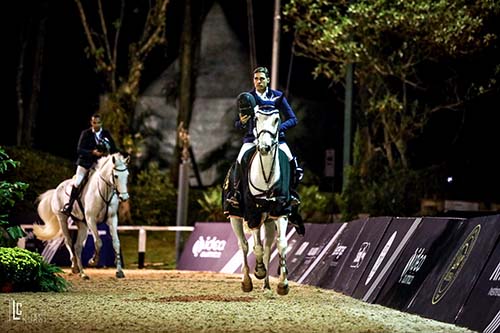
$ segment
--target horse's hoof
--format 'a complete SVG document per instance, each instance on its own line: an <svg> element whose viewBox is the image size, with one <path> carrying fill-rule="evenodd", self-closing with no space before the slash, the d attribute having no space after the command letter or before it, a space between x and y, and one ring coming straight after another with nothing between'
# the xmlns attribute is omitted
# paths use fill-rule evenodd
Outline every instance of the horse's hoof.
<svg viewBox="0 0 500 333"><path fill-rule="evenodd" d="M73 274L77 274L81 272L80 271L77 267L72 267L71 270Z"/></svg>
<svg viewBox="0 0 500 333"><path fill-rule="evenodd" d="M89 276L85 274L82 274L80 275L83 280L88 280L91 278Z"/></svg>
<svg viewBox="0 0 500 333"><path fill-rule="evenodd" d="M253 289L253 285L251 281L250 282L249 284L246 284L242 282L241 287L243 292L251 292Z"/></svg>
<svg viewBox="0 0 500 333"><path fill-rule="evenodd" d="M116 278L124 278L125 276L123 272L124 271L117 271L116 274Z"/></svg>
<svg viewBox="0 0 500 333"><path fill-rule="evenodd" d="M284 285L285 284L279 283L277 289L277 293L280 295L287 295L289 292L289 286L288 284Z"/></svg>
<svg viewBox="0 0 500 333"><path fill-rule="evenodd" d="M97 265L95 260L94 259L90 259L88 262L88 266L91 267L96 267Z"/></svg>
<svg viewBox="0 0 500 333"><path fill-rule="evenodd" d="M253 284L251 278L247 275L245 275L242 282L241 283L241 287L243 292L251 292L253 289Z"/></svg>
<svg viewBox="0 0 500 333"><path fill-rule="evenodd" d="M254 272L254 276L258 279L260 280L265 278L266 276L266 271L264 270L265 271L260 271L260 272L256 270Z"/></svg>

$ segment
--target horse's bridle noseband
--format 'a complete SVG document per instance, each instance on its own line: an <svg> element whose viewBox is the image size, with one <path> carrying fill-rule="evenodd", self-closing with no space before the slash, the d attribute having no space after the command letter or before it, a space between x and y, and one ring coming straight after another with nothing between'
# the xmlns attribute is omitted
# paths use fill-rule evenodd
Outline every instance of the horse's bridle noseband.
<svg viewBox="0 0 500 333"><path fill-rule="evenodd" d="M275 163L273 162L270 170L268 175L266 175L264 168L261 154L259 148L258 141L257 144L257 149L259 152L259 161L263 178L269 189L261 189L254 184L250 181L250 185L256 190L262 193L262 195L268 197L270 192L270 188L269 188L271 179L274 172ZM273 132L267 129L264 129L258 132L257 131L256 142L262 134L267 134L271 135L272 139L271 144L271 149L274 148L273 161L275 161L277 157L279 139L278 138L280 124L279 126L279 122L275 132ZM256 151L252 159L252 161L257 153ZM272 113L279 113L277 111ZM267 115L271 114L261 113ZM248 171L250 173L250 167Z"/></svg>
<svg viewBox="0 0 500 333"><path fill-rule="evenodd" d="M121 196L125 194L128 194L128 192L119 192L118 188L115 181L115 171L118 172L124 172L128 170L126 166L122 169L118 169L117 167L113 167L113 170L111 175L112 181L113 182L109 182L100 174L99 173L100 178L110 187L112 188L113 192L109 201L111 201L111 199L115 193L120 197ZM101 197L107 202L109 200L105 200L102 194L100 192Z"/></svg>

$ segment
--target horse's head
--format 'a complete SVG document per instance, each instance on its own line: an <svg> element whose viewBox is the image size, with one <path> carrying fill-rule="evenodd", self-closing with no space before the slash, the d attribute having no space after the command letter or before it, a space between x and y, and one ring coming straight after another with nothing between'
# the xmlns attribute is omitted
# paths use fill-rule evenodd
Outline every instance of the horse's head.
<svg viewBox="0 0 500 333"><path fill-rule="evenodd" d="M280 122L279 110L275 109L271 110L267 109L257 109L255 112L255 125L254 132L257 142L257 149L261 155L265 155L269 154L274 146L278 144L278 138Z"/></svg>
<svg viewBox="0 0 500 333"><path fill-rule="evenodd" d="M127 185L129 172L127 166L131 157L124 158L120 153L116 153L111 156L113 164L112 177L113 185L117 191L118 195L120 201L125 201L129 199L128 189Z"/></svg>

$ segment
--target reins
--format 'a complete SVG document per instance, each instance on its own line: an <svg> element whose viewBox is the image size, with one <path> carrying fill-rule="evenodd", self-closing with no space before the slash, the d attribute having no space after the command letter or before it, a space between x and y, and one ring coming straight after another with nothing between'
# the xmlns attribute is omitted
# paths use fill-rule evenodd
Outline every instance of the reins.
<svg viewBox="0 0 500 333"><path fill-rule="evenodd" d="M274 174L278 149L278 141L276 138L278 133L278 129L275 133L265 129L256 134L258 139L261 135L261 134L266 133L270 134L273 138L271 149L274 149L272 161L270 170L267 176L264 168L264 164L262 160L262 154L258 151L258 147L252 156L249 162L249 166L251 166L254 159L257 154L259 155L259 159L260 169L265 182L267 186L267 189L262 189L256 186L251 180L250 173L251 167L248 168L248 181L251 187L257 191L262 193L259 195L255 195L255 197L261 197L265 196L268 200L273 200L273 198L269 197L271 187L270 183Z"/></svg>
<svg viewBox="0 0 500 333"><path fill-rule="evenodd" d="M114 195L119 195L124 194L119 191L115 181L115 172L124 172L128 170L126 166L123 168L112 167L114 168L111 172L111 182L104 177L103 178L102 171L105 163L106 165L109 161L109 157L97 171L98 173L97 187L98 193L101 198L105 204L106 208L105 214L105 218L107 217L110 205ZM77 201L82 212L84 212L84 208L79 197ZM86 187L91 180L92 179L88 179ZM105 185L101 187L101 180ZM73 218L77 217L71 214ZM84 216L83 221L85 221L85 213ZM111 195L107 194L111 191Z"/></svg>

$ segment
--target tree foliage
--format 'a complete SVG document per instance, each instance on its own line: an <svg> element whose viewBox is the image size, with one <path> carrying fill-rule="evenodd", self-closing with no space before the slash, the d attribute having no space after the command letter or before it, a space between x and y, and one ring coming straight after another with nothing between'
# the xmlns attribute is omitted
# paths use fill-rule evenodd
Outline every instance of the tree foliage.
<svg viewBox="0 0 500 333"><path fill-rule="evenodd" d="M115 137L128 152L133 152L136 146L135 141L141 138L137 137L133 130L134 113L139 93L139 85L146 61L151 51L156 47L166 43L165 32L167 6L170 0L155 0L149 2L150 6L144 14L136 5L126 6L127 0L121 0L118 12L113 6L106 7L101 0L86 2L75 0L88 45L85 50L87 55L95 64L95 69L104 79L104 102L101 106L101 111L109 128Z"/></svg>
<svg viewBox="0 0 500 333"><path fill-rule="evenodd" d="M393 172L397 169L411 171L411 156L408 145L419 136L434 113L441 110L461 110L465 102L491 89L496 84L495 77L498 73L498 63L486 68L486 74L474 80L462 79L456 69L461 62L494 46L499 38L492 28L500 13L500 3L492 0L467 1L459 0L451 2L442 0L401 0L397 1L375 0L343 1L321 0L292 0L284 7L285 28L293 33L296 53L315 60L317 64L313 74L326 77L337 83L343 83L348 64L354 64L355 83L358 95L356 118L361 151L350 175L356 177L367 177L376 162L381 172ZM361 182L356 182L364 191L369 188ZM394 177L402 176L399 172L392 173Z"/></svg>
<svg viewBox="0 0 500 333"><path fill-rule="evenodd" d="M3 179L0 182L0 246L4 246L4 238L6 238L8 244L10 240L17 242L17 239L25 235L24 234L19 226L12 224L9 220L9 214L12 208L18 201L23 200L25 192L29 185L20 181L10 182ZM0 175L5 173L10 168L15 168L19 166L19 161L14 161L8 156L3 147L0 147ZM4 236L4 229L7 234Z"/></svg>
<svg viewBox="0 0 500 333"><path fill-rule="evenodd" d="M367 1L291 0L283 13L290 23L288 27L294 31L296 49L299 54L318 60L314 75L323 75L337 82L344 81L347 65L354 62L356 84L360 91L362 115L365 119L364 125L368 127L367 137L372 145L372 150L381 149L391 168L399 162L408 167L407 143L421 132L432 112L446 108L455 108L461 105L467 94L461 90L437 100L421 99L428 88L421 72L424 65L458 59L470 54L479 52L497 40L497 36L488 31L486 23L500 13L500 3L491 0L475 1L437 1L433 0Z"/></svg>

